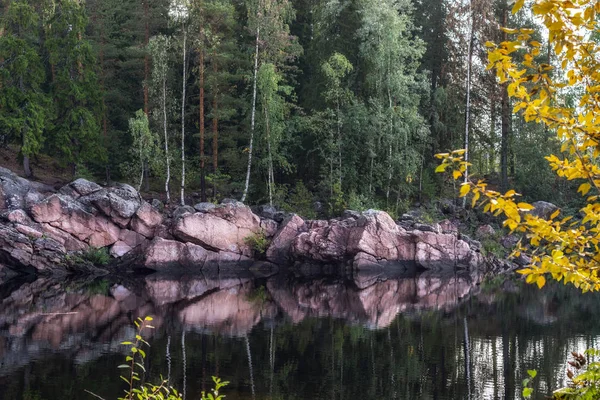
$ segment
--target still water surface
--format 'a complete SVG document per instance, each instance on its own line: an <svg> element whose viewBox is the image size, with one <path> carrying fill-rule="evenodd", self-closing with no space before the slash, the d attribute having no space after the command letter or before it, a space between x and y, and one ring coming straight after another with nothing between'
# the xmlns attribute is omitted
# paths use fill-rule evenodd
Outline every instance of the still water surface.
<svg viewBox="0 0 600 400"><path fill-rule="evenodd" d="M519 399L520 384L528 369L537 369L536 394L539 399L564 384L565 362L570 352L600 345L600 298L556 285L540 291L531 287L491 294L480 291L469 276L441 276L431 275L383 277L299 276L284 273L268 278L229 274L214 277L196 276L173 277L154 275L125 280L110 278L87 282L40 279L29 281L10 281L0 285L0 399L15 400L93 399L86 389L106 399L116 399L124 388L116 365L122 364L127 349L119 343L135 335L132 322L138 316L153 315L156 329L147 333L150 346L146 363L151 381L163 376L184 393L186 399L198 399L201 391L211 388L211 376L216 375L231 382L225 390L228 399Z"/></svg>

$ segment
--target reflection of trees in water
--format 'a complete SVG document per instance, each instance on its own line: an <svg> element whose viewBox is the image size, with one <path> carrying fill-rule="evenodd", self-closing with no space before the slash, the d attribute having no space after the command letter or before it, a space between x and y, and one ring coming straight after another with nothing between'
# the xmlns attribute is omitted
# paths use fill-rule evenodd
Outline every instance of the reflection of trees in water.
<svg viewBox="0 0 600 400"><path fill-rule="evenodd" d="M150 341L153 349L147 357L149 374L157 379L163 373L191 399L210 388L212 374L232 382L226 391L244 398L300 399L311 398L349 399L358 396L369 398L473 398L518 398L519 383L529 368L539 369L536 392L543 394L563 384L564 363L570 351L597 345L597 297L576 295L560 286L539 292L528 288L520 294L482 295L462 303L455 300L461 287L436 282L440 290L419 296L417 281L412 283L387 281L361 290L340 280L328 278L321 280L294 280L281 283L245 282L203 292L197 297L190 297L189 290L198 290L198 284L188 281L186 292L168 294L171 302L159 302L138 293L134 302L128 296L122 298L59 292L52 296L52 285L38 283L38 289L46 292L46 305L65 305L91 310L87 319L80 321L72 316L56 316L49 320L23 312L12 298L13 316L6 314L8 302L0 315L0 382L8 398L21 398L25 390L38 389L43 398L70 398L60 393L78 393L84 388L109 398L121 394L116 366L123 360L114 341L122 339L135 306L157 313L157 329ZM54 354L44 351L43 342L61 332ZM411 289L411 293L390 294L389 288ZM32 313L31 308L44 305L41 300L34 300L26 311ZM382 327L382 316L397 315ZM252 294L257 285L264 292L260 297ZM421 307L425 304L439 303L437 309ZM85 322L91 324L82 330L78 327ZM26 325L27 317L38 322ZM18 368L21 358L27 366Z"/></svg>

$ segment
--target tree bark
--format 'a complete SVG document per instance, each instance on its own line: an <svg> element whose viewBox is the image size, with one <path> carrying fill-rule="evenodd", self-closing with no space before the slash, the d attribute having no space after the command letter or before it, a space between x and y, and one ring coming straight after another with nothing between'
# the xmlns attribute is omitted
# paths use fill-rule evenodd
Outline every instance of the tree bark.
<svg viewBox="0 0 600 400"><path fill-rule="evenodd" d="M144 46L146 50L144 58L144 82L143 86L144 108L144 113L149 117L149 83L150 65L149 56L148 52L147 47L149 43L149 9L148 0L143 0L145 30Z"/></svg>
<svg viewBox="0 0 600 400"><path fill-rule="evenodd" d="M502 108L501 123L502 124L501 129L502 133L501 140L501 188L505 191L508 187L508 169L509 137L510 133L509 128L509 119L510 115L508 94L507 89L507 84L502 84L502 97L501 104ZM507 19L507 11L506 7L503 11L503 23L506 27ZM503 40L507 41L507 34L503 33Z"/></svg>
<svg viewBox="0 0 600 400"><path fill-rule="evenodd" d="M170 161L168 145L167 121L166 98L166 77L163 77L162 98L163 119L164 139L164 143L166 162L167 175L166 177L165 184L166 202L170 204L169 182L170 184Z"/></svg>
<svg viewBox="0 0 600 400"><path fill-rule="evenodd" d="M185 137L185 111L186 89L186 47L187 33L185 23L186 22L182 23L183 33L183 65L182 88L181 120L181 160L182 164L181 183L181 197L180 202L182 206L185 205Z"/></svg>
<svg viewBox="0 0 600 400"><path fill-rule="evenodd" d="M219 89L216 83L215 84L213 99L213 173L216 174L218 166L219 158ZM216 58L216 54L213 54L213 71L216 81L217 72L218 70ZM217 185L213 179L213 197L215 197L217 193Z"/></svg>
<svg viewBox="0 0 600 400"><path fill-rule="evenodd" d="M204 41L204 23L202 14L203 10L203 1L199 0L199 7L200 13L199 17L200 25L198 54L199 52L199 126L200 148L200 175L201 197L202 202L207 202L206 189L206 180L205 157L205 108L204 104L205 98L205 64Z"/></svg>
<svg viewBox="0 0 600 400"><path fill-rule="evenodd" d="M473 49L474 34L475 28L473 10L471 1L469 5L471 25L468 41L468 51L466 93L466 105L465 138L465 161L469 162L469 130L470 126L471 90L471 84ZM469 175L468 165L464 174L464 183L467 184ZM463 208L466 208L466 195L463 199Z"/></svg>
<svg viewBox="0 0 600 400"><path fill-rule="evenodd" d="M244 191L240 202L244 202L247 196L249 186L252 162L253 144L255 125L256 102L257 92L257 84L258 62L259 51L260 29L258 25L256 33L255 56L254 64L253 85L253 95L251 117L251 133L249 146L248 153L248 160L246 177Z"/></svg>
<svg viewBox="0 0 600 400"><path fill-rule="evenodd" d="M205 177L206 173L205 168L205 113L204 109L205 93L205 72L204 49L200 47L199 52L199 92L200 90L199 99L199 123L200 145L200 157L201 179L201 198L204 203L207 200L206 195L206 184Z"/></svg>
<svg viewBox="0 0 600 400"><path fill-rule="evenodd" d="M265 106L265 124L267 141L268 159L268 182L269 204L271 206L273 206L273 188L274 184L273 169L273 165L271 145L270 130L269 115L269 111L268 106Z"/></svg>

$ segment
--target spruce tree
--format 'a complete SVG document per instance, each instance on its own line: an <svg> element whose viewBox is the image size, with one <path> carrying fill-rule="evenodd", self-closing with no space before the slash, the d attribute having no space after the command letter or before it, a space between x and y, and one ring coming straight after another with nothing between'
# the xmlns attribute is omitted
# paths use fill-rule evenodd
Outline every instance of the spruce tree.
<svg viewBox="0 0 600 400"><path fill-rule="evenodd" d="M31 177L30 157L40 153L45 137L46 122L49 115L49 103L47 97L40 88L45 79L45 72L40 55L39 42L39 19L33 6L28 0L21 0L10 2L0 23L3 27L4 31L0 39L0 70L0 132L8 136L9 140L19 143L25 176Z"/></svg>
<svg viewBox="0 0 600 400"><path fill-rule="evenodd" d="M85 34L88 19L83 5L73 0L62 0L56 3L54 13L49 22L48 36L45 44L49 54L49 61L54 72L50 91L55 107L55 115L50 143L51 149L56 152L62 162L72 167L74 176L80 166L85 168L87 163L99 163L103 165L106 155L100 136L100 120L102 113L101 93L96 71L96 59L90 43Z"/></svg>

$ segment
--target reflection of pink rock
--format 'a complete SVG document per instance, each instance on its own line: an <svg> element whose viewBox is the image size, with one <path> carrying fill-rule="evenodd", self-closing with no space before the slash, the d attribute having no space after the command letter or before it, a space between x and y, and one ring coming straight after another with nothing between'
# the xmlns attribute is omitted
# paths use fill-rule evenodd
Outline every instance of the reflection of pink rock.
<svg viewBox="0 0 600 400"><path fill-rule="evenodd" d="M230 336L242 336L248 334L252 329L265 315L274 314L275 310L272 305L249 301L250 291L248 286L239 286L233 288L212 293L187 306L179 312L178 316L184 326L189 328L206 329Z"/></svg>

